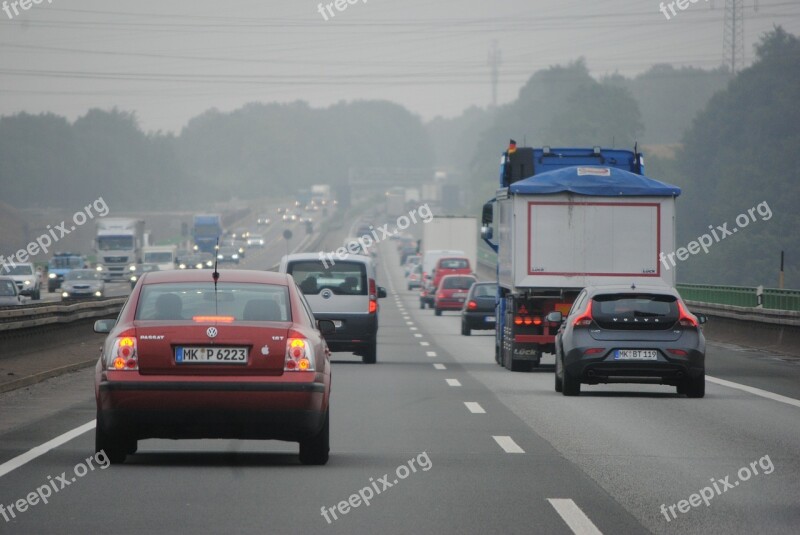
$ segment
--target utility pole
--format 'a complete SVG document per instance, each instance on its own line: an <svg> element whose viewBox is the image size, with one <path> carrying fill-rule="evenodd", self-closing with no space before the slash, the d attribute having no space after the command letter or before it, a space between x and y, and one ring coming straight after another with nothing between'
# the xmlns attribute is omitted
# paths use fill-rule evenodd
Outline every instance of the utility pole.
<svg viewBox="0 0 800 535"><path fill-rule="evenodd" d="M493 40L491 50L490 48L488 59L488 65L490 66L490 70L492 89L492 108L497 107L497 88L499 72L499 68L502 63L502 54L500 48L499 50L497 40Z"/></svg>
<svg viewBox="0 0 800 535"><path fill-rule="evenodd" d="M723 45L723 64L729 68L731 74L735 74L741 70L744 65L744 0L725 0L724 22ZM755 6L757 10L757 2Z"/></svg>

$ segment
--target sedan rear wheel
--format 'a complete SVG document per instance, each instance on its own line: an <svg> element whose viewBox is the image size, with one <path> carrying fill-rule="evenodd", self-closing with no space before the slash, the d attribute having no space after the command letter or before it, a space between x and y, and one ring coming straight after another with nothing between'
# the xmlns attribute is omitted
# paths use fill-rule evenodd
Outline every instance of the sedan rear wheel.
<svg viewBox="0 0 800 535"><path fill-rule="evenodd" d="M299 456L301 463L308 465L322 465L326 464L329 458L329 410L325 415L324 425L317 435L307 440L300 441L299 446Z"/></svg>
<svg viewBox="0 0 800 535"><path fill-rule="evenodd" d="M438 308L435 308L435 312L434 310L435 316L441 316L442 314L442 310Z"/></svg>
<svg viewBox="0 0 800 535"><path fill-rule="evenodd" d="M118 435L109 433L103 429L101 418L98 415L95 436L95 452L98 453L102 452L108 459L111 464L120 464L124 462L128 454L133 453L137 450L137 441L124 438Z"/></svg>
<svg viewBox="0 0 800 535"><path fill-rule="evenodd" d="M471 334L471 330L464 320L462 320L461 325L461 334L465 336L470 336Z"/></svg>

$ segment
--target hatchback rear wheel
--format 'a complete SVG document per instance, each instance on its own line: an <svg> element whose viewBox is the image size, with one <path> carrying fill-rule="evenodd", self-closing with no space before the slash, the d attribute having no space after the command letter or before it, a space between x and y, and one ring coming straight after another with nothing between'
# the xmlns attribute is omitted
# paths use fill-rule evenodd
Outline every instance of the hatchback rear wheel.
<svg viewBox="0 0 800 535"><path fill-rule="evenodd" d="M571 374L562 366L563 372L562 388L562 392L564 396L578 396L580 393L581 383L579 378Z"/></svg>
<svg viewBox="0 0 800 535"><path fill-rule="evenodd" d="M703 398L705 394L705 374L701 373L698 377L689 377L686 382L685 392L688 398Z"/></svg>

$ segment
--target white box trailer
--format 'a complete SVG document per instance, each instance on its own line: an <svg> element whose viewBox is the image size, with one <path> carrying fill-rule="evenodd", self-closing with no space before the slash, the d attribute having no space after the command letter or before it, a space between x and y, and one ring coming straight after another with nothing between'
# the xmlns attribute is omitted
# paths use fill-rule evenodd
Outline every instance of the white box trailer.
<svg viewBox="0 0 800 535"><path fill-rule="evenodd" d="M675 197L590 197L559 193L550 195L499 194L497 201L497 228L500 235L508 235L510 239L502 240L498 253L500 285L515 293L540 289L579 289L592 285L626 284L646 285L661 284L675 286L675 269L669 269L659 261L659 253L675 251Z"/></svg>

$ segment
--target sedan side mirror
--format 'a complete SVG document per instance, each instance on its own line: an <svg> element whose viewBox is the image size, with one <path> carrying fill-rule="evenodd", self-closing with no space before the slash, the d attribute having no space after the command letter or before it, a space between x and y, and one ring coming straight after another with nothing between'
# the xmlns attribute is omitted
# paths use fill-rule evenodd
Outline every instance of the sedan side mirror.
<svg viewBox="0 0 800 535"><path fill-rule="evenodd" d="M111 319L102 319L98 320L94 323L94 332L96 333L105 334L110 332L114 326L117 320Z"/></svg>
<svg viewBox="0 0 800 535"><path fill-rule="evenodd" d="M318 329L323 335L335 333L336 329L335 324L330 320L318 320L317 325Z"/></svg>
<svg viewBox="0 0 800 535"><path fill-rule="evenodd" d="M558 311L553 311L549 313L548 313L546 317L546 321L553 323L558 323L560 324L563 320L563 316L562 312Z"/></svg>
<svg viewBox="0 0 800 535"><path fill-rule="evenodd" d="M387 292L385 288L383 287L378 287L378 298L386 298L387 296Z"/></svg>

